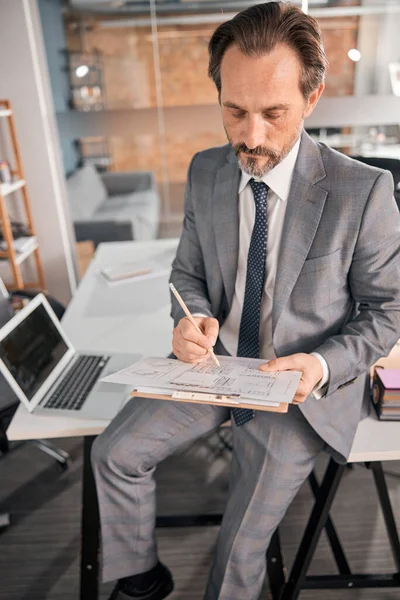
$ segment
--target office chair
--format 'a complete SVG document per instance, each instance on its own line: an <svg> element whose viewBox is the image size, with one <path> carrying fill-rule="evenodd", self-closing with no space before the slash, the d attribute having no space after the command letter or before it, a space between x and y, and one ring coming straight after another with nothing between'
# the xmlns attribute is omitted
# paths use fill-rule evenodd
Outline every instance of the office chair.
<svg viewBox="0 0 400 600"><path fill-rule="evenodd" d="M350 157L368 165L387 170L391 172L393 177L396 189L400 181L400 160L395 158L377 157L363 156L359 155L355 155Z"/></svg>
<svg viewBox="0 0 400 600"><path fill-rule="evenodd" d="M400 211L400 159L381 157L368 157L359 155L351 156L352 158L369 165L372 166L390 171L393 177L395 190L394 195L397 205Z"/></svg>
<svg viewBox="0 0 400 600"><path fill-rule="evenodd" d="M5 514L0 514L0 533L10 525L10 517L8 513L3 513Z"/></svg>

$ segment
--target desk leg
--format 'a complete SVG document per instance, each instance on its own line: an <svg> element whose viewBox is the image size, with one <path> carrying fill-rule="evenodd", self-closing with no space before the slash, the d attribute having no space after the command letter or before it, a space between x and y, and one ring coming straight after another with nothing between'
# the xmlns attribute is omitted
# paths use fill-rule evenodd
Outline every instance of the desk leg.
<svg viewBox="0 0 400 600"><path fill-rule="evenodd" d="M329 540L334 557L340 574L345 575L351 575L351 570L344 551L335 528L332 518L328 514L328 517L325 526L326 533ZM315 500L317 499L319 490L319 484L314 470L308 478Z"/></svg>
<svg viewBox="0 0 400 600"><path fill-rule="evenodd" d="M392 507L381 462L374 462L369 465L373 472L374 479L378 494L383 514L388 535L397 571L400 573L400 542Z"/></svg>
<svg viewBox="0 0 400 600"><path fill-rule="evenodd" d="M9 444L7 436L5 432L0 429L0 451L2 454L6 454L9 450Z"/></svg>
<svg viewBox="0 0 400 600"><path fill-rule="evenodd" d="M286 570L283 563L280 540L279 529L277 529L274 533L272 537L268 548L266 557L267 561L267 565L268 581L272 599L274 600L278 600L286 580Z"/></svg>
<svg viewBox="0 0 400 600"><path fill-rule="evenodd" d="M91 449L95 436L85 436L84 441L83 482L82 501L81 549L80 595L80 600L98 600L98 563L99 541L99 532L100 528L97 496L94 478L91 466Z"/></svg>
<svg viewBox="0 0 400 600"><path fill-rule="evenodd" d="M331 458L325 473L323 480L319 489L315 503L293 565L288 582L285 586L280 600L297 600L304 582L321 533L325 525L335 496L340 482L347 465L340 465Z"/></svg>

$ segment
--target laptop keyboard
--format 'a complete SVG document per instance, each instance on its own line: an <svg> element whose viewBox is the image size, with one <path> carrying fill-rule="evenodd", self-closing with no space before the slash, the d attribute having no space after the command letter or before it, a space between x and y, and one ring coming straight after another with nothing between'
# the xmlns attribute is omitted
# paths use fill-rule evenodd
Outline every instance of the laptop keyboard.
<svg viewBox="0 0 400 600"><path fill-rule="evenodd" d="M110 357L98 356L80 356L72 367L58 385L54 392L50 392L50 396L42 406L47 408L79 410L99 377L101 372L108 361Z"/></svg>

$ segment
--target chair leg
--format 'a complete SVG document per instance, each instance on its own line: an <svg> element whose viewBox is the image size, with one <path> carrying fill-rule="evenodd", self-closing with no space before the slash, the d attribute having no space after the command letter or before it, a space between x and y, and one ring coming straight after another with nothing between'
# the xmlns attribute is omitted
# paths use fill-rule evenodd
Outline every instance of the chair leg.
<svg viewBox="0 0 400 600"><path fill-rule="evenodd" d="M0 533L10 525L10 517L8 513L3 513L5 514L0 514Z"/></svg>
<svg viewBox="0 0 400 600"><path fill-rule="evenodd" d="M33 445L43 452L56 460L63 470L68 470L68 462L70 457L68 453L62 449L55 446L50 442L46 440L30 440L29 443Z"/></svg>

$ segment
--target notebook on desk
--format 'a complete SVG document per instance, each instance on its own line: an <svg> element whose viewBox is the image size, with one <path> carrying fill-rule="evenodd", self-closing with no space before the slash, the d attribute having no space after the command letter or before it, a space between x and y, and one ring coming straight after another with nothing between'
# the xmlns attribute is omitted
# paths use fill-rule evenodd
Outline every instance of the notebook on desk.
<svg viewBox="0 0 400 600"><path fill-rule="evenodd" d="M39 294L0 329L0 371L17 396L30 412L63 416L112 419L128 400L131 389L128 385L120 388L98 382L99 378L129 365L138 360L139 356L131 354L104 354L95 352L85 355L78 353L66 335L60 323L43 294Z"/></svg>

